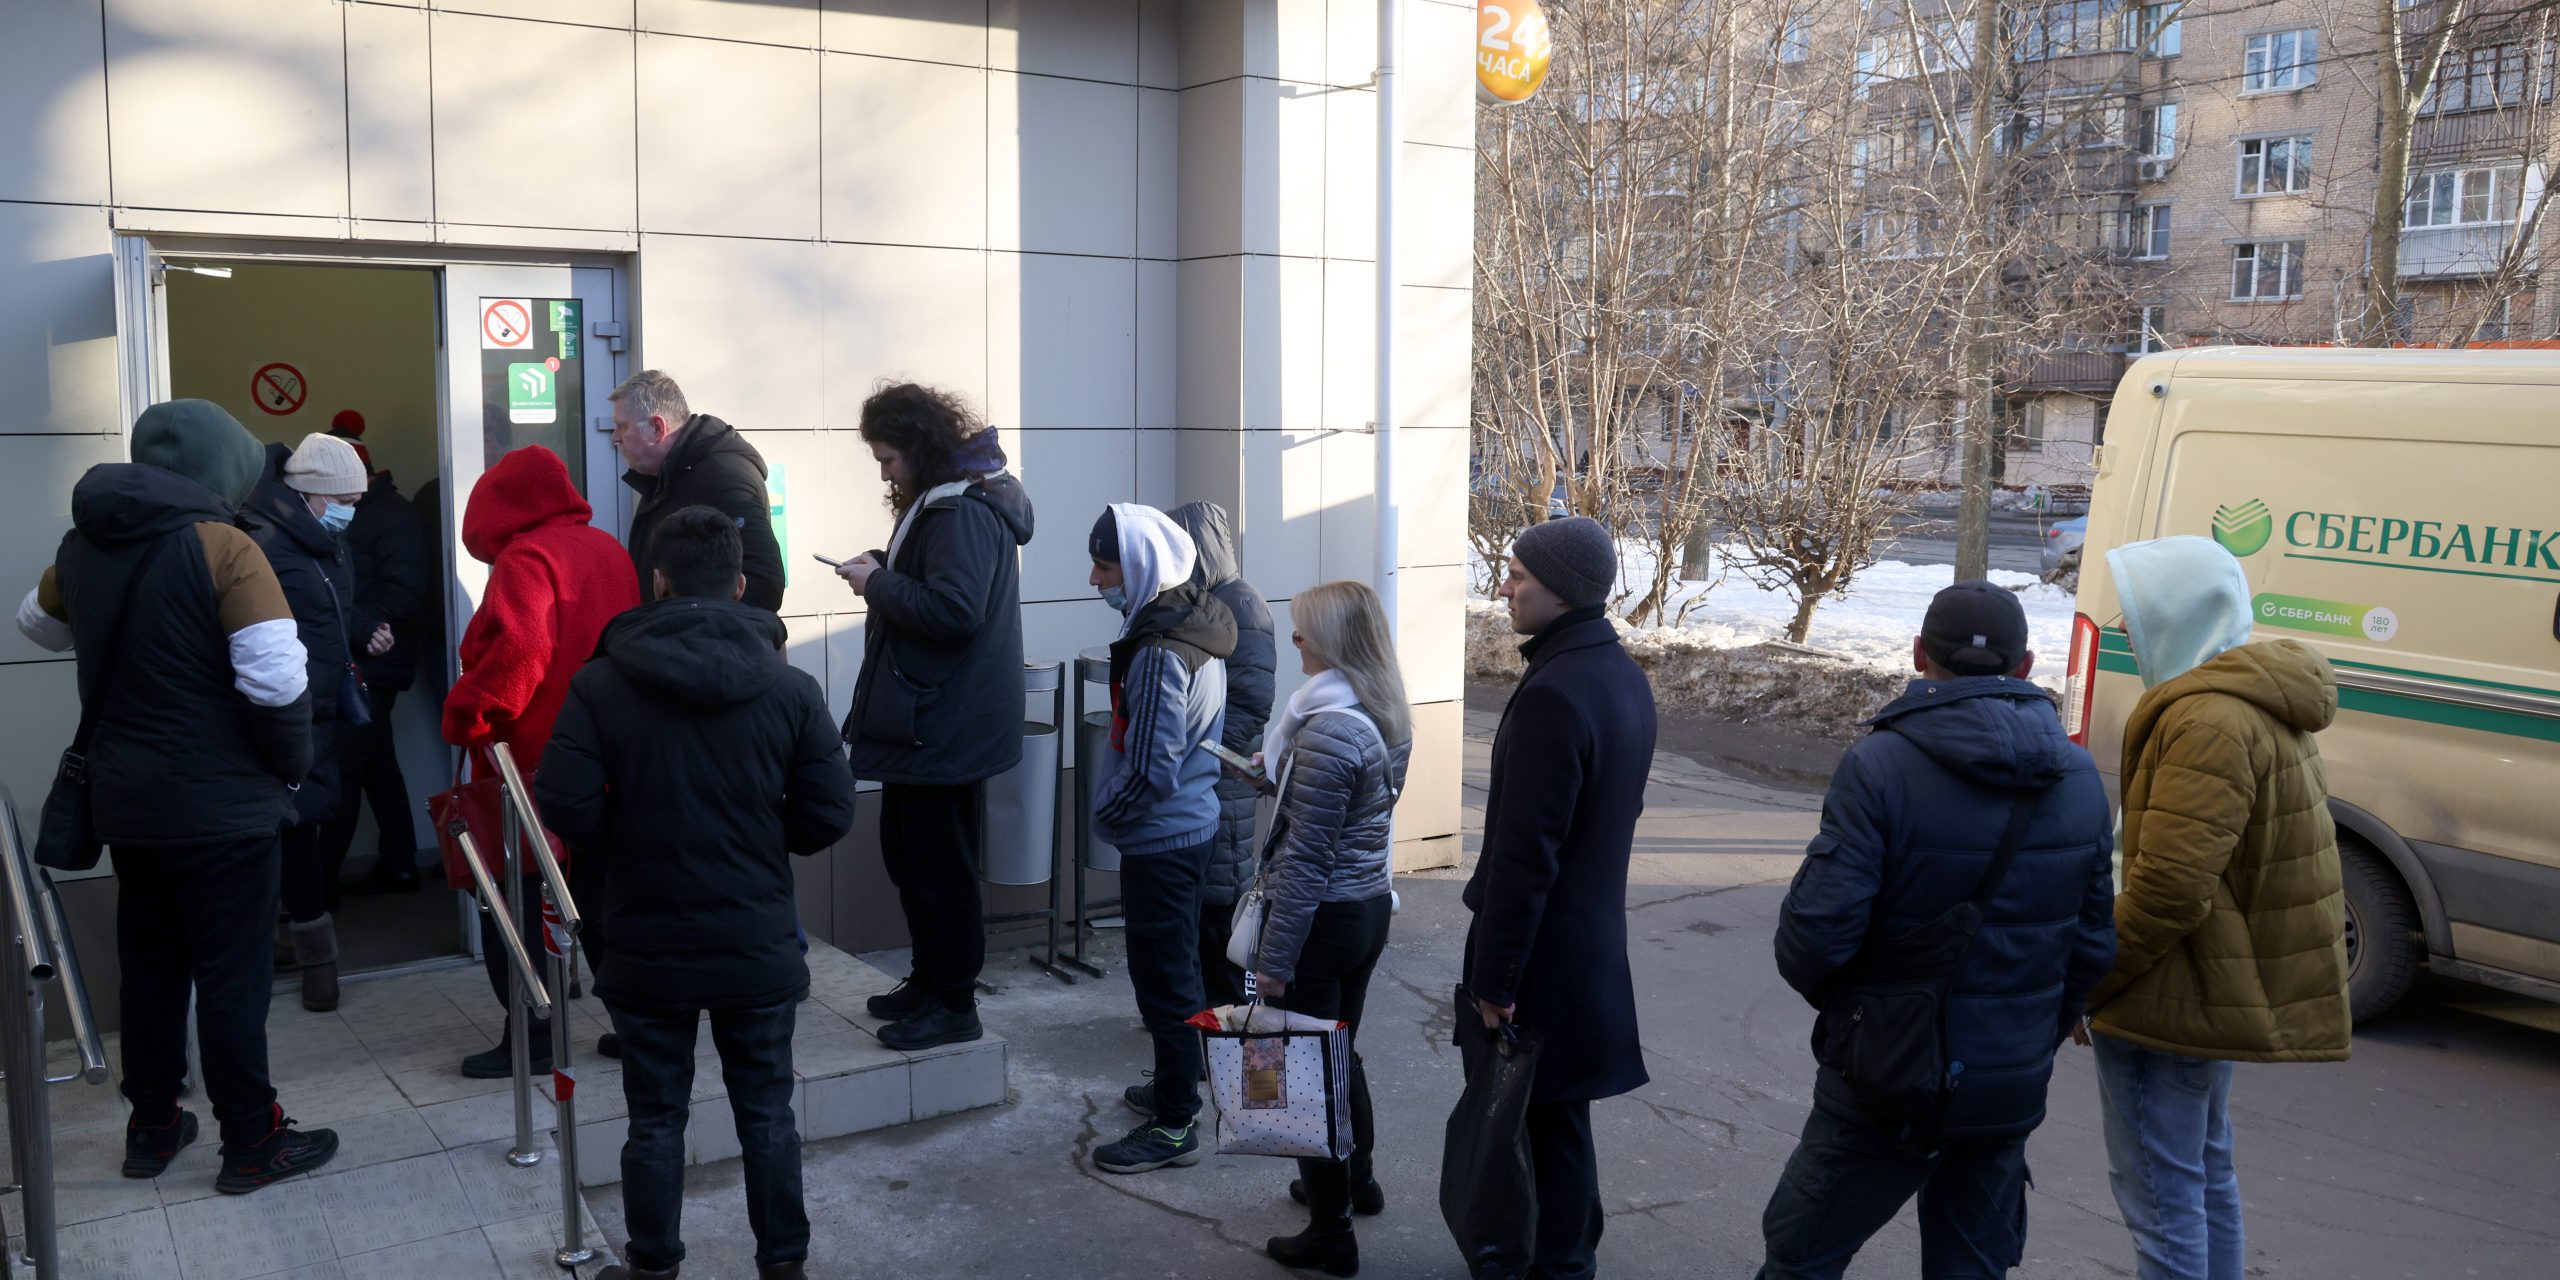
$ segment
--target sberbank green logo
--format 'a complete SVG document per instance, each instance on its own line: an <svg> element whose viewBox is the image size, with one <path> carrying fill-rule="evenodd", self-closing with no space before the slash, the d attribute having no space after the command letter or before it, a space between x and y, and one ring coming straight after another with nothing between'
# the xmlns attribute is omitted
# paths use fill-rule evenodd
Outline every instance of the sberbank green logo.
<svg viewBox="0 0 2560 1280"><path fill-rule="evenodd" d="M2212 538L2236 557L2247 557L2263 549L2272 536L2274 525L2270 508L2261 500L2253 500L2238 506L2218 506L2212 522Z"/></svg>

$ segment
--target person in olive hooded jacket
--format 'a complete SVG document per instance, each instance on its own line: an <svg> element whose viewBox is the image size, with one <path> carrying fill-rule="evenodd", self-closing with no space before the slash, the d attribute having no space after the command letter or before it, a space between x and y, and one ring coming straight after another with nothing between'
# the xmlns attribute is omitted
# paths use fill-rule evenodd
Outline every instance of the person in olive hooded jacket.
<svg viewBox="0 0 2560 1280"><path fill-rule="evenodd" d="M130 462L92 466L71 492L72 530L15 617L22 635L53 653L76 649L84 713L94 718L87 754L95 835L108 846L116 875L124 1095L131 1104L122 1172L130 1178L157 1178L198 1134L195 1116L179 1107L192 999L204 1086L223 1142L217 1190L241 1194L325 1164L337 1149L333 1132L292 1130L269 1079L266 1034L279 871L279 830L291 811L288 787L308 774L313 760L306 654L274 571L234 517L260 476L260 446L227 412L204 400L180 400L150 406L133 425Z"/></svg>

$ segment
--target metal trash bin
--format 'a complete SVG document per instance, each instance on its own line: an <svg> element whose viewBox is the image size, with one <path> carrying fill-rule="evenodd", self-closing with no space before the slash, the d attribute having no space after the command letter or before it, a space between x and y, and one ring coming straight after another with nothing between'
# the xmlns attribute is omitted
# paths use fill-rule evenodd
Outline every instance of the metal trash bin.
<svg viewBox="0 0 2560 1280"><path fill-rule="evenodd" d="M1092 829L1096 795L1108 771L1104 764L1113 754L1110 744L1112 714L1105 694L1103 711L1085 712L1085 689L1091 685L1110 686L1110 663L1108 649L1099 647L1084 650L1075 661L1075 708L1081 716L1077 729L1075 764L1081 801L1075 815L1084 868L1113 873L1121 869L1121 852Z"/></svg>
<svg viewBox="0 0 2560 1280"><path fill-rule="evenodd" d="M990 780L985 791L986 823L980 879L998 885L1037 885L1049 883L1055 874L1057 826L1056 816L1061 732L1056 723L1025 717L1021 762L1013 769ZM1025 701L1035 699L1054 715L1064 671L1062 663L1024 663Z"/></svg>

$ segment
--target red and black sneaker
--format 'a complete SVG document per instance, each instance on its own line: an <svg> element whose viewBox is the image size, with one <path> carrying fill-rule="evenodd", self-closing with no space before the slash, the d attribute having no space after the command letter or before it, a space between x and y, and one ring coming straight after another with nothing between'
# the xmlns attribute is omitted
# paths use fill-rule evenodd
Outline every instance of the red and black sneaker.
<svg viewBox="0 0 2560 1280"><path fill-rule="evenodd" d="M284 1179L318 1169L335 1156L339 1139L332 1130L318 1129L305 1132L293 1130L279 1105L274 1108L271 1128L265 1137L244 1147L224 1146L222 1168L214 1187L224 1194L247 1194Z"/></svg>
<svg viewBox="0 0 2560 1280"><path fill-rule="evenodd" d="M180 1152L195 1141L199 1132L198 1122L192 1114L181 1109L175 1112L174 1119L161 1126L145 1126L136 1119L129 1119L124 1163L122 1167L123 1176L136 1179L155 1178L163 1173Z"/></svg>

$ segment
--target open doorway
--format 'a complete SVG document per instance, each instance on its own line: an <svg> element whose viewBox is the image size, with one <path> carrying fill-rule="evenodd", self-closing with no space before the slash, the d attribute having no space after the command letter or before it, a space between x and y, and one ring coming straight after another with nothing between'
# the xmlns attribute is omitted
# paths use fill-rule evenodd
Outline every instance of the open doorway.
<svg viewBox="0 0 2560 1280"><path fill-rule="evenodd" d="M357 546L359 611L388 613L398 644L391 653L362 661L376 706L390 713L370 729L339 725L337 752L341 794L358 802L323 832L324 859L341 884L336 908L342 971L355 974L457 955L469 948L454 896L445 889L424 804L451 776L438 721L450 665L444 524L440 316L434 267L325 265L212 259L199 262L171 256L165 278L168 395L219 403L263 441L292 447L314 432L348 436L366 458L373 480L347 538ZM376 870L385 861L415 866L411 890L385 892ZM394 555L405 559L400 573L363 578ZM385 609L386 585L402 599Z"/></svg>

